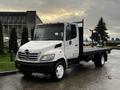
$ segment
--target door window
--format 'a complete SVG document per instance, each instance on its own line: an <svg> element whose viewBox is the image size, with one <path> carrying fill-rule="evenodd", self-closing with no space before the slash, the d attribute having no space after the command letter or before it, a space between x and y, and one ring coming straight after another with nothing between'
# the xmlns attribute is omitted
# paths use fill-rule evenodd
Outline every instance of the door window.
<svg viewBox="0 0 120 90"><path fill-rule="evenodd" d="M74 25L67 25L66 30L66 40L70 40L76 37L76 26Z"/></svg>

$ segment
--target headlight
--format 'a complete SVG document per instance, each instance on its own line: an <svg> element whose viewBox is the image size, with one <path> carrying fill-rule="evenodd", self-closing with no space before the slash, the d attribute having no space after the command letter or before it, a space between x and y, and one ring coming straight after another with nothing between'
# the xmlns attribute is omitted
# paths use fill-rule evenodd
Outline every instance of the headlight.
<svg viewBox="0 0 120 90"><path fill-rule="evenodd" d="M42 56L40 60L41 61L50 61L54 59L55 55L56 54L49 54Z"/></svg>

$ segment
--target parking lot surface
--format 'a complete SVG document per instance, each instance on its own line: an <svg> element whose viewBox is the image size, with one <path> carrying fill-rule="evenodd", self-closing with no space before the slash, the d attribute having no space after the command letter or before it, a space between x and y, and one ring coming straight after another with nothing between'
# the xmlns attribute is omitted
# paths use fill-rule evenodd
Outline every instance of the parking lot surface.
<svg viewBox="0 0 120 90"><path fill-rule="evenodd" d="M80 63L82 64L67 69L64 79L58 82L53 81L50 77L49 75L35 74L34 74L30 77L25 77L21 74L16 74L5 76L1 76L0 79L0 90L120 90L120 50L112 50L111 54L109 54L108 61L103 68L95 68L94 63L92 62L87 62L89 63L83 62Z"/></svg>

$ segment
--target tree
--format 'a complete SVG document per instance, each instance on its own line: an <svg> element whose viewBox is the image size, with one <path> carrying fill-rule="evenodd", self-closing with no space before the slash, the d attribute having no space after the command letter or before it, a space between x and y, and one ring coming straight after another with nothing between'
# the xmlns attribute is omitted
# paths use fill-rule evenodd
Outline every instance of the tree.
<svg viewBox="0 0 120 90"><path fill-rule="evenodd" d="M21 46L22 45L28 42L29 41L28 38L28 29L29 28L25 27L23 29L21 40L22 38L21 42Z"/></svg>
<svg viewBox="0 0 120 90"><path fill-rule="evenodd" d="M111 41L114 41L114 38L111 38Z"/></svg>
<svg viewBox="0 0 120 90"><path fill-rule="evenodd" d="M34 36L34 29L36 28L32 28L31 31L31 40L33 40Z"/></svg>
<svg viewBox="0 0 120 90"><path fill-rule="evenodd" d="M120 39L118 38L114 39L117 41L120 41Z"/></svg>
<svg viewBox="0 0 120 90"><path fill-rule="evenodd" d="M14 52L16 54L18 49L17 36L16 29L14 28L12 28L10 36L9 45L9 52Z"/></svg>
<svg viewBox="0 0 120 90"><path fill-rule="evenodd" d="M0 53L4 53L4 49L3 36L3 32L2 23L0 21Z"/></svg>
<svg viewBox="0 0 120 90"><path fill-rule="evenodd" d="M106 33L107 28L106 27L106 23L104 22L102 17L101 17L96 27L95 27L93 35L91 35L91 38L94 38L92 39L98 43L96 44L99 44L103 46L104 46L104 42L106 42L107 41L109 37L107 31Z"/></svg>

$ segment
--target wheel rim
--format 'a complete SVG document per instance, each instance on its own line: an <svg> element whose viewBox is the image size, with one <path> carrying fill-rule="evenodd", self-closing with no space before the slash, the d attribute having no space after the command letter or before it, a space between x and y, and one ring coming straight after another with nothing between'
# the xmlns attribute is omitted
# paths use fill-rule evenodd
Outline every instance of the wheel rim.
<svg viewBox="0 0 120 90"><path fill-rule="evenodd" d="M61 79L63 77L64 73L64 69L63 65L58 65L56 69L56 74L57 78Z"/></svg>
<svg viewBox="0 0 120 90"><path fill-rule="evenodd" d="M101 64L104 65L105 63L104 57L102 56L101 60Z"/></svg>

